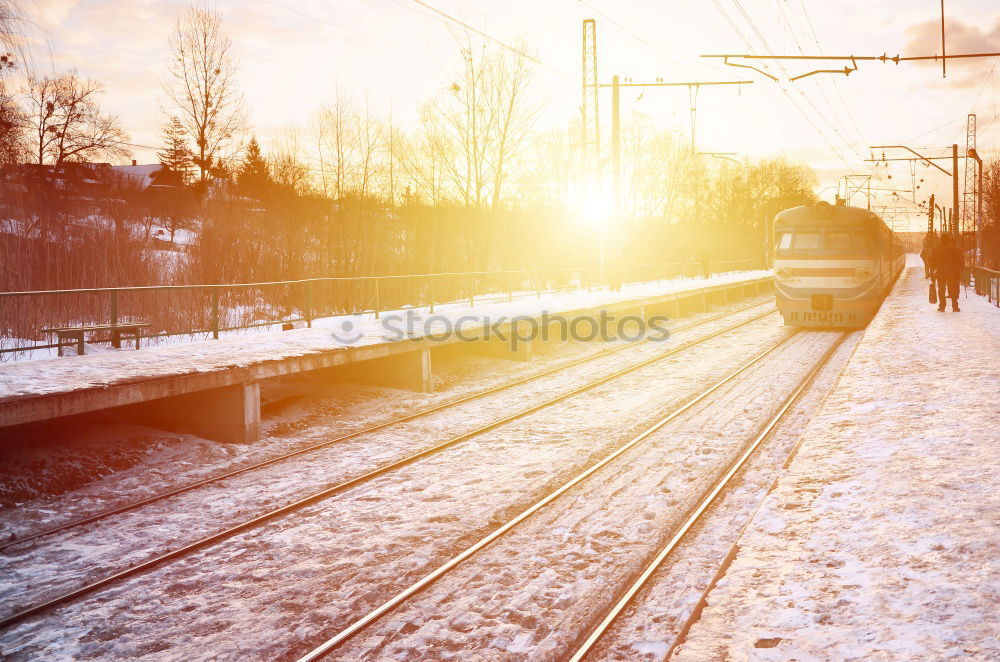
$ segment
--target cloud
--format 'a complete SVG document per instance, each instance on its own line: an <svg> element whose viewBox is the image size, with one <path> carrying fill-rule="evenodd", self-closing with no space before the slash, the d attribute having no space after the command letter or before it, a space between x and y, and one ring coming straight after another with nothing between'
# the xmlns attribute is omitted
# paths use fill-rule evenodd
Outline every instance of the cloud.
<svg viewBox="0 0 1000 662"><path fill-rule="evenodd" d="M946 20L946 54L1000 52L1000 19L991 27L981 27L966 24L958 20ZM935 19L911 26L906 32L908 39L903 55L908 56L941 54L941 33L940 22ZM981 83L995 63L995 58L976 58L965 60L948 60L949 79L957 86L970 87ZM922 65L940 68L940 62L928 61Z"/></svg>

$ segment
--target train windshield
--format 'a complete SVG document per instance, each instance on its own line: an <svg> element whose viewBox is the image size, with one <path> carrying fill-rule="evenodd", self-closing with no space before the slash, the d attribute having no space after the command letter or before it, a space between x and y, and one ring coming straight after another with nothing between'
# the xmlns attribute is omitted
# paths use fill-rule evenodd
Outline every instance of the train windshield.
<svg viewBox="0 0 1000 662"><path fill-rule="evenodd" d="M776 247L778 255L792 255L801 254L805 255L828 254L864 254L872 251L874 244L871 237L867 233L857 232L846 232L834 230L825 231L809 230L802 229L781 232L778 238Z"/></svg>

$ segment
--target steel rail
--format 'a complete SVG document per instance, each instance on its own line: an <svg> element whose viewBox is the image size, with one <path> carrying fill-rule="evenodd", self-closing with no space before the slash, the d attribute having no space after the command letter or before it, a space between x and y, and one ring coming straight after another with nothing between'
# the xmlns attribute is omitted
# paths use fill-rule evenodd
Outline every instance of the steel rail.
<svg viewBox="0 0 1000 662"><path fill-rule="evenodd" d="M396 461L352 478L308 496L160 555L124 569L31 607L26 608L0 620L0 630L9 627L37 614L76 600L118 581L152 569L169 561L187 556L194 552L243 532L259 527L273 520L324 500L346 490L367 482L379 476L440 452L457 444L574 397L659 362L686 350L770 315L774 312L770 310L763 313L716 331L666 352L639 362L619 371L592 381L571 391L555 397Z"/></svg>
<svg viewBox="0 0 1000 662"><path fill-rule="evenodd" d="M0 550L101 520L120 514L227 479L289 459L318 451L333 445L435 413L549 376L556 373L644 344L650 340L646 339L639 342L603 350L588 356L572 360L534 374L438 404L434 406L330 439L323 442L289 452L236 469L209 477L132 502L71 520L21 537L0 541ZM772 303L765 301L715 315L683 325L671 330L670 334L686 331L741 312Z"/></svg>
<svg viewBox="0 0 1000 662"><path fill-rule="evenodd" d="M668 542L658 553L568 661L581 662L610 628L613 623L632 601L666 559L677 547L683 538L708 510L732 479L740 470L808 387L814 382L815 378L847 337L850 333L844 333L831 346L811 370L799 383L797 387L786 399L783 404L764 426L742 454L718 480Z"/></svg>
<svg viewBox="0 0 1000 662"><path fill-rule="evenodd" d="M582 482L669 423L758 363L802 332L797 329L769 348L758 354L738 368L652 425L617 449L572 478L466 549L360 618L356 620L332 637L299 658L297 662L311 662L322 657L389 612L442 577L463 562L508 533L513 529L578 484Z"/></svg>

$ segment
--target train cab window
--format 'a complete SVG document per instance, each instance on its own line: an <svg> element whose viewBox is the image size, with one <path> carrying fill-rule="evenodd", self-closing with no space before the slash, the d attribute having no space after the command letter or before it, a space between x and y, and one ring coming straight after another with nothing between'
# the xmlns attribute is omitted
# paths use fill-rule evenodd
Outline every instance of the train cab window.
<svg viewBox="0 0 1000 662"><path fill-rule="evenodd" d="M838 252L851 252L853 248L852 245L852 235L848 233L827 233L825 237L825 249L829 251Z"/></svg>
<svg viewBox="0 0 1000 662"><path fill-rule="evenodd" d="M781 234L778 243L778 250L788 250L791 248L793 237L793 233L787 232Z"/></svg>
<svg viewBox="0 0 1000 662"><path fill-rule="evenodd" d="M796 233L792 244L793 250L817 250L820 246L820 235L817 233Z"/></svg>

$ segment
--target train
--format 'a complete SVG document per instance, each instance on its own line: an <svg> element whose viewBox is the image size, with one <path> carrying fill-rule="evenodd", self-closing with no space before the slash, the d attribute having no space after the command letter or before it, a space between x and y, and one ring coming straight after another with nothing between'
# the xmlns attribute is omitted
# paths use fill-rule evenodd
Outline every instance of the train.
<svg viewBox="0 0 1000 662"><path fill-rule="evenodd" d="M777 306L788 326L830 328L862 328L871 321L904 268L906 251L902 239L876 214L869 210L846 205L838 200L837 205L824 201L783 210L774 218L774 275Z"/></svg>

